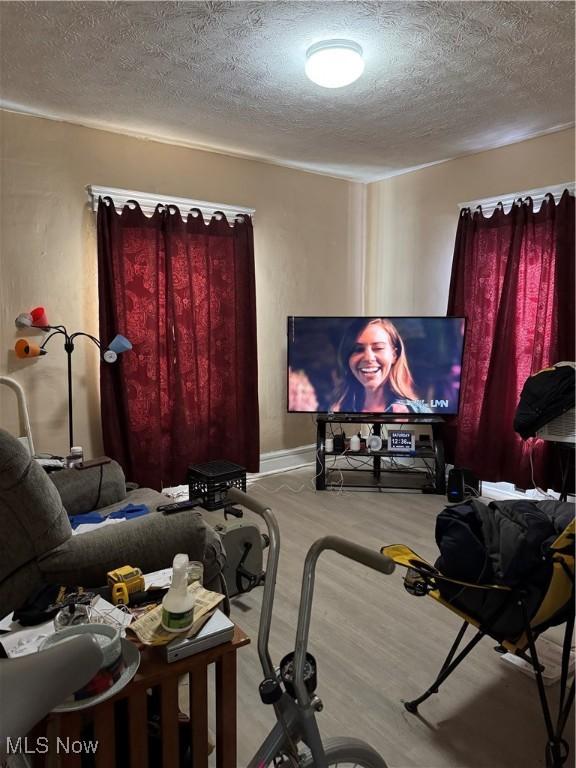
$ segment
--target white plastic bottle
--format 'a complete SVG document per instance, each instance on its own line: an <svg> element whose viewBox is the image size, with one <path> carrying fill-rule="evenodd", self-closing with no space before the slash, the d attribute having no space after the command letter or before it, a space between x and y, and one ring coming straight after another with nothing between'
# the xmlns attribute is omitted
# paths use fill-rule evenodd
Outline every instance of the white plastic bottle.
<svg viewBox="0 0 576 768"><path fill-rule="evenodd" d="M187 583L188 554L177 554L174 558L172 580L170 587L162 602L162 613L161 624L166 631L176 633L185 631L191 627L193 620L194 596L188 592Z"/></svg>
<svg viewBox="0 0 576 768"><path fill-rule="evenodd" d="M83 448L80 446L74 446L70 448L70 452L66 459L66 465L68 469L72 468L79 464L83 462Z"/></svg>

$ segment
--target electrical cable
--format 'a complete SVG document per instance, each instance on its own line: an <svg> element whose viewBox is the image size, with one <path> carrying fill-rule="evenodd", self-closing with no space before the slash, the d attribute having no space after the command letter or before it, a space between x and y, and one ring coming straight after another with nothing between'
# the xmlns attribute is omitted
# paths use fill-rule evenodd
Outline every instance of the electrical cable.
<svg viewBox="0 0 576 768"><path fill-rule="evenodd" d="M287 483L282 483L274 488L264 484L264 478L260 479L256 479L251 482L251 487L257 486L268 493L275 494L285 489L293 493L301 493L306 490L312 490L316 493L316 487L315 480L322 474L322 470L313 474L313 477L298 486L294 486ZM334 454L332 464L329 468L325 465L325 475L332 472L337 472L339 475L338 481L327 484L325 490L338 495L347 495L344 489L344 476L342 470L336 465L339 458L346 457L347 451L345 451L341 454ZM320 455L321 451L317 449L315 455L316 459L320 462ZM282 473L289 472L303 467L295 467L282 471Z"/></svg>
<svg viewBox="0 0 576 768"><path fill-rule="evenodd" d="M326 479L332 474L338 473L338 480L327 482L324 489L340 495L345 495L345 484L343 471L347 468L342 468L338 463L338 459L344 459L352 470L364 467L372 467L373 460L377 455L377 451L373 454L369 452L360 454L347 448L341 453L330 454L333 460L331 466L327 466L327 456L324 452L324 472ZM421 459L426 469L415 467L415 458L411 457L414 463L410 466L401 466L393 456L380 456L381 460L388 463L381 468L386 472L410 473L421 475L425 473L427 479L434 479L434 473L429 464L423 459ZM263 484L264 478L250 480L250 486L257 485L267 492L276 493L284 489L294 493L301 493L312 485L312 489L316 491L316 480L322 473L322 467L311 479L295 487L287 483L283 483L273 488ZM317 465L321 465L321 448L317 447L315 453L315 461ZM327 421L331 439L335 438L334 423ZM375 424L369 424L369 435L375 434ZM285 472L301 468L304 464L299 467L294 467L280 471ZM318 424L318 419L312 415L314 423ZM402 423L400 429L411 425ZM341 427L340 434L345 435L344 431Z"/></svg>
<svg viewBox="0 0 576 768"><path fill-rule="evenodd" d="M351 468L354 469L358 469L365 466L370 467L372 466L372 458L363 458L364 455L360 456L349 455L347 454L342 454ZM352 461L357 462L353 465Z"/></svg>
<svg viewBox="0 0 576 768"><path fill-rule="evenodd" d="M536 485L534 471L533 454L536 447L536 440L532 437L529 448L529 457L531 473L531 478L532 484L534 489L541 494L547 499L555 500L556 499L538 486Z"/></svg>
<svg viewBox="0 0 576 768"><path fill-rule="evenodd" d="M114 616L114 611L120 611L125 614L131 616L130 610L128 606L122 604L108 608L98 607L99 600L95 598L93 603L89 607L90 623L107 624L114 626L119 630L123 630L124 624Z"/></svg>
<svg viewBox="0 0 576 768"><path fill-rule="evenodd" d="M435 469L429 465L425 458L421 458L422 463L423 462L427 469L427 474L430 479L433 479L435 476Z"/></svg>
<svg viewBox="0 0 576 768"><path fill-rule="evenodd" d="M93 507L93 509L98 509L99 501L100 503L101 494L103 479L104 465L100 463L100 470L99 481L98 485L96 502Z"/></svg>
<svg viewBox="0 0 576 768"><path fill-rule="evenodd" d="M263 479L261 480L257 479L252 482L252 486L257 485L267 492L272 493L278 493L281 489L286 489L294 493L300 493L308 488L311 483L314 491L315 489L315 480L322 472L321 468L313 477L304 483L301 483L297 488L287 483L283 483L273 488L262 485ZM320 455L321 451L318 447L315 453L315 458L317 462L320 462Z"/></svg>

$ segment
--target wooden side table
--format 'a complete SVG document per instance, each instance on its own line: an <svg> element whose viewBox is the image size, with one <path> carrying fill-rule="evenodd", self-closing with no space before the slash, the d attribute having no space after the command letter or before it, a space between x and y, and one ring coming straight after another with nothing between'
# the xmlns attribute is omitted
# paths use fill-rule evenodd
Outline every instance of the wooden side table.
<svg viewBox="0 0 576 768"><path fill-rule="evenodd" d="M74 754L73 745L78 745L87 738L81 734L88 725L93 724L93 739L99 743L94 755L94 768L156 768L149 763L148 746L148 689L157 689L160 706L160 725L163 768L179 768L179 728L178 687L181 676L189 678L190 714L189 730L193 768L208 768L208 695L207 674L209 665L215 663L216 733L216 768L237 768L236 699L236 654L238 649L250 642L244 632L236 625L233 639L208 650L169 664L164 660L160 649L143 649L140 667L133 680L113 698L96 706L75 712L50 714L34 732L32 739L44 734L49 739L49 748L44 755L35 754L34 766L46 766L56 754L62 768L81 768L81 752ZM127 727L124 732L117 725L118 704L127 708ZM117 740L122 741L122 754L130 757L118 760Z"/></svg>

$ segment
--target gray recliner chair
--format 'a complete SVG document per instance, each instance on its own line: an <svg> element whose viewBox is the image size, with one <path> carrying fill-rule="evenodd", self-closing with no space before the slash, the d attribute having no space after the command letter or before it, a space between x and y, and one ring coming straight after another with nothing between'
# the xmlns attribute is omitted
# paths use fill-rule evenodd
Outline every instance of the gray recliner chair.
<svg viewBox="0 0 576 768"><path fill-rule="evenodd" d="M171 566L175 553L186 552L191 560L203 561L204 567L204 583L207 588L222 592L223 582L221 572L226 558L219 537L204 521L199 513L191 510L167 517L155 511L147 515L73 537L71 525L59 491L41 466L31 458L23 445L9 433L0 429L0 618L20 607L28 597L44 584L74 585L97 587L105 585L107 572L122 565L129 564L148 572Z"/></svg>

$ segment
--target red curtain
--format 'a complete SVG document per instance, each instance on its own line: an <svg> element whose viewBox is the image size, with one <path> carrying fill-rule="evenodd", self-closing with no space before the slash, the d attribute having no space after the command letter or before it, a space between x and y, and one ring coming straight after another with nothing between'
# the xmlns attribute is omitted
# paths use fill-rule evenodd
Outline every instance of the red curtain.
<svg viewBox="0 0 576 768"><path fill-rule="evenodd" d="M215 215L207 226L200 212L183 222L178 210L158 208L151 218L145 216L137 204L118 213L108 198L98 204L98 242L100 337L106 340L121 332L133 343L133 350L120 356L117 363L101 366L102 423L105 452L122 464L128 479L155 489L185 482L188 465L224 458L255 472L259 467L259 435L253 230L248 216L230 226L224 216L219 221Z"/></svg>
<svg viewBox="0 0 576 768"><path fill-rule="evenodd" d="M520 487L558 487L555 469L558 458L542 440L523 441L513 430L513 418L524 382L534 372L561 360L574 360L574 199L566 191L557 205L549 195L538 212L534 212L531 199L514 205L507 215L500 207L487 219L480 211L462 210L457 232L447 314L465 316L467 321L459 416L447 429L448 457L456 466L470 468L481 480L513 482ZM530 451L533 451L534 483L530 466Z"/></svg>

